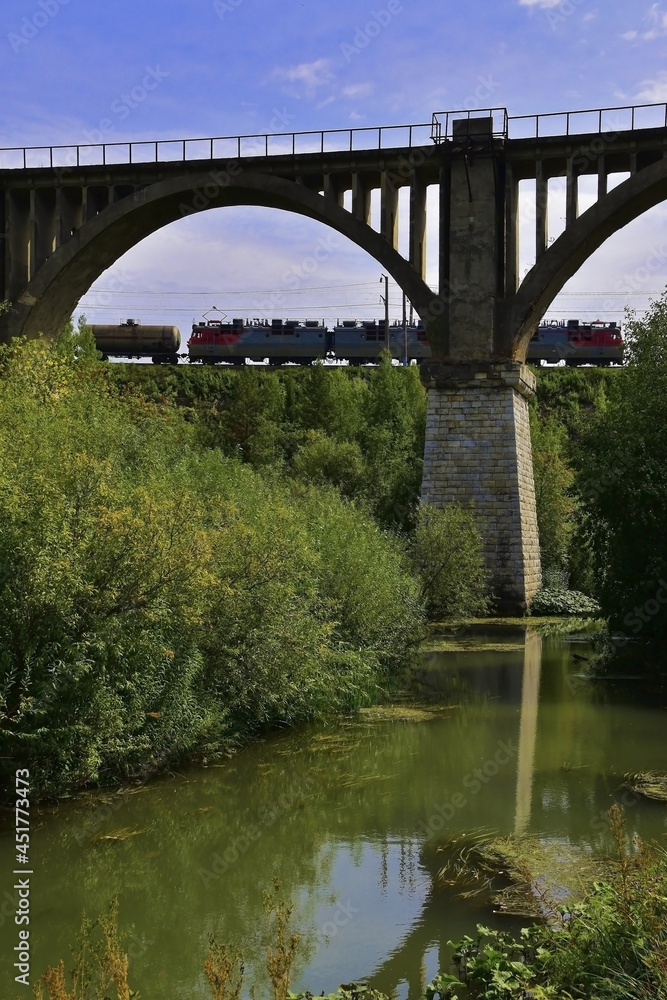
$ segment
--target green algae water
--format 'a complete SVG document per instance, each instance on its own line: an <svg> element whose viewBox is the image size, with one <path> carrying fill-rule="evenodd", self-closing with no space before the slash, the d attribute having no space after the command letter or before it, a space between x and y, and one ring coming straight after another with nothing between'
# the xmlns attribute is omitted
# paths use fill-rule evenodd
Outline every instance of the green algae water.
<svg viewBox="0 0 667 1000"><path fill-rule="evenodd" d="M667 769L666 698L635 681L591 682L584 675L591 649L587 633L545 638L529 627L488 625L446 636L443 648L425 652L415 673L419 704L382 708L327 726L311 726L270 737L216 767L182 771L130 792L96 794L34 814L31 838L31 979L62 958L69 969L83 912L96 917L116 894L120 902L120 925L130 957L130 984L145 999L199 1000L211 996L202 970L210 934L242 948L246 961L246 987L255 986L258 999L271 993L264 967L263 893L279 877L283 896L294 900L293 928L303 935L291 987L327 992L352 979L366 978L378 988L412 1000L439 970L449 971L448 940L472 931L479 920L501 928L509 918L491 915L477 900L461 900L452 890L435 888L439 843L454 835L482 829L504 834L529 833L557 842L598 850L607 844L606 812L615 801L625 804L628 833L661 840L667 831L667 805L641 800L622 786L626 772ZM3 881L0 923L2 997L33 996L29 989L14 983L14 833L12 824L0 841Z"/></svg>

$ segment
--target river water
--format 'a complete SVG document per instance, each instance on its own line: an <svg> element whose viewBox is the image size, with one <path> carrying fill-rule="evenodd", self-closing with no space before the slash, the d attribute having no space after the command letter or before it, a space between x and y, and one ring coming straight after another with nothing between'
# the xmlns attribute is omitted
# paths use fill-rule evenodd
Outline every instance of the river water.
<svg viewBox="0 0 667 1000"><path fill-rule="evenodd" d="M255 984L258 997L270 995L265 971L262 893L279 877L282 897L294 900L293 926L303 935L291 987L328 992L353 979L368 978L375 987L412 999L439 970L449 971L447 940L473 931L477 921L508 926L473 900L460 900L451 889L434 889L438 844L455 834L483 828L504 833L531 833L596 849L607 843L606 810L625 797L628 830L648 839L666 834L667 806L637 799L621 786L626 772L667 768L666 699L628 680L602 686L582 676L591 652L589 634L545 637L529 627L489 625L445 636L448 648L424 653L416 677L420 700L429 710L369 711L363 719L281 733L216 766L174 774L126 794L92 796L42 812L34 824L31 845L31 936L33 977L63 957L69 969L83 910L96 917L116 893L120 902L120 922L130 956L130 984L144 999L191 1000L210 997L202 969L210 934L244 949L247 985ZM0 979L10 985L16 929L6 904L1 919ZM0 839L4 885L12 886L13 830ZM22 986L5 995L33 995Z"/></svg>

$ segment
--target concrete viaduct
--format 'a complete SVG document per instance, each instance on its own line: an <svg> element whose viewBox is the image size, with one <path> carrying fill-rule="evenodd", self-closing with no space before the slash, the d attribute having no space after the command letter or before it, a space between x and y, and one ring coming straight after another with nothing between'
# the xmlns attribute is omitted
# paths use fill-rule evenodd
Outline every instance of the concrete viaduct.
<svg viewBox="0 0 667 1000"><path fill-rule="evenodd" d="M210 139L0 150L0 301L9 300L12 309L0 316L0 338L54 336L94 281L129 249L157 229L194 212L230 205L258 205L300 213L335 229L373 256L405 292L428 329L434 359L422 365L422 378L430 393L422 496L436 505L472 502L485 535L486 553L499 610L522 612L541 582L527 403L536 381L524 364L528 341L553 298L587 258L612 234L667 197L667 105L646 106L510 118L505 109L435 114L428 125ZM518 274L519 182L531 181L536 261L521 282ZM439 287L433 290L425 281L426 198L429 185L439 186ZM566 177L566 224L561 236L548 239L549 179ZM398 191L409 187L409 258L397 252ZM579 177L596 177L597 201L581 214L578 207ZM380 189L380 231L371 227L371 191ZM627 177L611 189L607 179L618 172Z"/></svg>

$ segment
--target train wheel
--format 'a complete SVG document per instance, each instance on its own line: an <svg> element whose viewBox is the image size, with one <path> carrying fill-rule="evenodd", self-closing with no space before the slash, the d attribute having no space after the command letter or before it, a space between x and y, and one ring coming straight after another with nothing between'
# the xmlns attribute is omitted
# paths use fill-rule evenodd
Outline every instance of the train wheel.
<svg viewBox="0 0 667 1000"><path fill-rule="evenodd" d="M152 363L156 365L158 365L162 363L162 358L159 356L153 356L152 359Z"/></svg>
<svg viewBox="0 0 667 1000"><path fill-rule="evenodd" d="M281 358L277 358L273 357L275 358L269 358L269 366L273 367L282 365L283 361L283 359Z"/></svg>

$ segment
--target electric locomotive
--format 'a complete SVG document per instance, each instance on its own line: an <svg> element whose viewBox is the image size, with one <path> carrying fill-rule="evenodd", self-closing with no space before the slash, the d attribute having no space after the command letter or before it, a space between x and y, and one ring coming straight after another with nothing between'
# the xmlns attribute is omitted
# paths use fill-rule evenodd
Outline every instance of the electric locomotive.
<svg viewBox="0 0 667 1000"><path fill-rule="evenodd" d="M569 367L592 363L601 366L607 366L613 363L622 363L624 343L620 329L615 322L596 322L588 324L582 324L577 320L546 322L538 327L529 344L526 361L532 361L539 364L564 360Z"/></svg>

